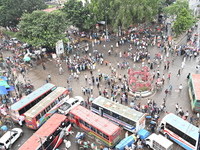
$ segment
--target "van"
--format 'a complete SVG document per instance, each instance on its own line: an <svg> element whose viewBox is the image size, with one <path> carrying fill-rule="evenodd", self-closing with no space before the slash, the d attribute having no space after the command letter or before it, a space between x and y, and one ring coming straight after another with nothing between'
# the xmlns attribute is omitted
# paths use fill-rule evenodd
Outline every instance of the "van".
<svg viewBox="0 0 200 150"><path fill-rule="evenodd" d="M148 137L146 139L146 145L150 150L150 148L154 150L173 150L173 142L172 142L163 136L159 134L160 135L158 135L154 133L152 134Z"/></svg>
<svg viewBox="0 0 200 150"><path fill-rule="evenodd" d="M5 150L9 149L14 142L20 137L21 137L23 133L22 129L18 128L14 128L11 130L6 132L0 139L0 150Z"/></svg>

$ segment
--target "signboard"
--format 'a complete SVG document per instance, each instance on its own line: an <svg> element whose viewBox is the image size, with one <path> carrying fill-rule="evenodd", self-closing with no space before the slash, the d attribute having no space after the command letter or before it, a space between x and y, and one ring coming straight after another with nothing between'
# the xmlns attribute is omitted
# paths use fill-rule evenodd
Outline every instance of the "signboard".
<svg viewBox="0 0 200 150"><path fill-rule="evenodd" d="M56 43L56 54L59 55L64 53L64 47L63 42L64 41L60 40Z"/></svg>
<svg viewBox="0 0 200 150"><path fill-rule="evenodd" d="M107 22L103 21L97 21L97 24L103 24L103 25Z"/></svg>

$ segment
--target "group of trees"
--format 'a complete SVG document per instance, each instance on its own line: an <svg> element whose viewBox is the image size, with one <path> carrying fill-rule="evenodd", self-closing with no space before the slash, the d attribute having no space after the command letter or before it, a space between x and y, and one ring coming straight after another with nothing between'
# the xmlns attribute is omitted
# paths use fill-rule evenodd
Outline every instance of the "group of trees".
<svg viewBox="0 0 200 150"><path fill-rule="evenodd" d="M44 8L48 7L44 4L43 0L0 0L0 26L4 27L13 28L17 27L18 24L22 15L25 13L31 13L36 10L46 9Z"/></svg>
<svg viewBox="0 0 200 150"><path fill-rule="evenodd" d="M190 15L192 14L192 10L189 9L189 5L188 1L184 1L178 0L176 2L171 4L170 6L163 8L164 13L169 17L170 15L170 17L175 19L175 21L173 23L173 27L174 31L176 34L177 35L181 34L184 31L188 29L194 24L196 20L195 21L194 16Z"/></svg>
<svg viewBox="0 0 200 150"><path fill-rule="evenodd" d="M95 28L95 24L99 21L104 21L111 26L112 26L113 30L120 26L125 29L132 24L136 23L151 22L159 12L163 11L168 15L175 15L177 18L177 22L174 23L174 29L178 30L177 34L182 31L182 26L186 24L189 26L190 22L187 20L191 18L189 11L188 2L187 5L184 1L184 5L178 6L180 2L178 1L171 5L170 4L174 2L174 0L111 0L90 0L90 2L86 1L84 4L78 0L68 0L61 9L51 12L45 12L40 10L47 8L43 0L0 0L0 25L4 27L18 27L19 29L18 35L24 38L29 43L35 46L41 46L54 47L56 42L61 39L65 38L64 32L68 26L73 25L77 27L81 30L86 30ZM187 15L187 19L179 17L181 15ZM169 5L171 6L165 7Z"/></svg>

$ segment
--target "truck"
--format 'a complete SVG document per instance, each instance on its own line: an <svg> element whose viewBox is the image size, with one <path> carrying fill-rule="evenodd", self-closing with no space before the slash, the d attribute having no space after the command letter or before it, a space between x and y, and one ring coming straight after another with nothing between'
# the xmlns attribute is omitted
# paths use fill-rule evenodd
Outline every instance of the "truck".
<svg viewBox="0 0 200 150"><path fill-rule="evenodd" d="M154 133L152 134L146 138L146 145L149 149L158 150L173 150L173 142L172 142L165 137L159 134L159 135Z"/></svg>

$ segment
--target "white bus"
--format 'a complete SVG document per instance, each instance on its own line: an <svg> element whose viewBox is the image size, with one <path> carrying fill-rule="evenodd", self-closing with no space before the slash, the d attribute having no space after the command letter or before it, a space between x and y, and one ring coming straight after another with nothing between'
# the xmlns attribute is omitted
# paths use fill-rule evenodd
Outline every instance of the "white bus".
<svg viewBox="0 0 200 150"><path fill-rule="evenodd" d="M91 107L91 111L111 121L127 130L131 132L136 132L145 127L145 118L146 114L140 112L123 105L110 100L100 96L94 100L93 101Z"/></svg>
<svg viewBox="0 0 200 150"><path fill-rule="evenodd" d="M184 148L184 149L189 150L198 150L199 138L200 138L199 128L191 124L183 119L172 113L169 113L163 118L159 126L160 130L160 132Z"/></svg>

